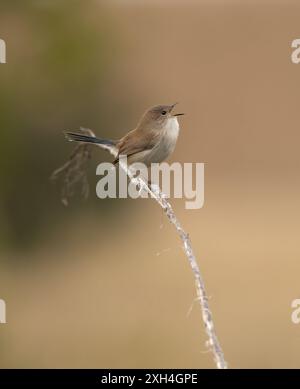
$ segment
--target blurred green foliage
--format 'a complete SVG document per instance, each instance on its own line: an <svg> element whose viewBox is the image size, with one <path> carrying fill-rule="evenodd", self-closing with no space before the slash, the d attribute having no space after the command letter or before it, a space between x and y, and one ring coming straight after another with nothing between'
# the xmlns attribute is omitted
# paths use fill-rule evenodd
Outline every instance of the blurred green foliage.
<svg viewBox="0 0 300 389"><path fill-rule="evenodd" d="M62 209L59 198L60 189L49 182L50 173L65 161L73 148L63 140L62 130L68 128L76 129L81 125L98 129L108 127L107 107L113 104L111 94L107 95L105 83L110 77L110 66L117 58L117 48L113 33L113 29L105 8L92 2L76 1L12 1L1 1L0 24L0 37L6 41L7 49L7 63L0 66L0 127L1 131L0 154L0 176L1 180L0 193L0 247L24 249L37 242L39 237L57 224L66 214Z"/></svg>

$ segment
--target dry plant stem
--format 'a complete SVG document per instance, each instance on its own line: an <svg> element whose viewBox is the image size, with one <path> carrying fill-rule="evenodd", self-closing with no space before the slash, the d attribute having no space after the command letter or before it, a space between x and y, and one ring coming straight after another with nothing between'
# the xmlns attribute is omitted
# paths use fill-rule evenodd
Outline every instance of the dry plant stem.
<svg viewBox="0 0 300 389"><path fill-rule="evenodd" d="M63 183L62 187L61 200L66 207L69 203L70 198L74 195L76 185L81 185L81 190L83 198L86 199L89 194L89 184L87 179L86 170L87 164L91 156L93 146L86 144L78 144L70 156L68 160L65 164L54 171L51 176L51 180L56 180L61 178ZM84 134L92 136L95 136L93 132L89 129L81 128L80 131Z"/></svg>
<svg viewBox="0 0 300 389"><path fill-rule="evenodd" d="M188 259L195 278L195 284L197 296L197 300L201 306L202 317L208 339L207 344L210 350L212 351L217 368L222 369L226 369L227 367L223 352L216 334L211 312L209 307L207 294L206 292L204 283L197 260L194 254L189 236L182 227L173 210L171 205L167 200L165 196L157 185L151 185L151 188L141 177L135 177L124 161L120 160L120 165L129 177L132 183L139 186L140 190L144 190L157 201L164 211L169 220L174 226L183 244L184 251Z"/></svg>
<svg viewBox="0 0 300 389"><path fill-rule="evenodd" d="M189 236L182 227L165 195L161 191L157 185L149 185L140 177L135 177L125 161L120 158L119 163L120 167L125 171L133 184L138 186L142 192L143 189L152 197L153 197L162 208L170 222L173 224L183 244L184 251L189 261L195 280L195 284L197 297L196 300L200 305L203 320L208 339L207 344L213 355L216 366L220 369L227 369L227 364L224 358L223 352L216 334L211 312L209 307L207 295L197 260L194 254ZM52 175L52 180L60 176L64 178L64 186L62 194L62 201L67 206L69 198L73 195L73 186L78 182L82 182L83 190L83 194L88 195L88 185L84 169L86 163L90 156L90 146L81 143L74 151L67 162L60 168L55 171ZM82 132L90 135L95 136L91 129L81 129ZM115 153L111 150L111 154L115 156Z"/></svg>

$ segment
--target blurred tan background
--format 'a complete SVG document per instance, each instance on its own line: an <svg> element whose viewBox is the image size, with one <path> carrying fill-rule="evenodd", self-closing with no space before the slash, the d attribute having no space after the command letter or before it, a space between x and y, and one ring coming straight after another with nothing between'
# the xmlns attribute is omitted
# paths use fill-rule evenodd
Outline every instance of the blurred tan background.
<svg viewBox="0 0 300 389"><path fill-rule="evenodd" d="M90 126L98 135L117 138L133 127L142 112L150 105L180 102L180 110L187 114L181 120L182 130L172 161L189 162L205 162L205 204L203 209L190 211L184 209L184 200L173 201L175 210L190 235L203 273L218 334L230 368L300 368L300 326L291 323L291 300L299 298L300 256L299 230L300 224L299 141L300 66L290 61L292 40L300 37L300 5L295 1L142 1L26 1L12 2L2 0L0 7L0 37L7 43L7 64L0 66L0 176L0 296L7 304L7 325L0 325L0 367L139 368L214 368L211 354L206 351L204 330L198 305L187 318L187 313L195 295L193 278L178 238L157 205L151 200L98 200L95 193L97 163L111 158L101 151L95 153L89 167L91 194L86 202L76 195L67 209L60 203L60 187L49 182L50 173L66 160L73 146L63 140L62 130Z"/></svg>

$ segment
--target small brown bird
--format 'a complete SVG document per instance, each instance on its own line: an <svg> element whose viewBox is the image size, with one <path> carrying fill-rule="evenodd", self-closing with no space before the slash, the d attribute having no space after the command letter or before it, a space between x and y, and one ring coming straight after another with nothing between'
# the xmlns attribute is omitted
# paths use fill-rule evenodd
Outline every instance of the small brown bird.
<svg viewBox="0 0 300 389"><path fill-rule="evenodd" d="M126 155L128 165L137 162L141 162L148 166L152 163L159 163L167 159L174 150L177 140L179 132L179 125L177 117L184 114L182 113L172 114L172 111L176 104L170 105L160 105L152 107L146 111L140 120L136 128L128 133L119 140L110 140L69 132L65 133L68 140L73 141L95 144L111 152L115 157L114 164L117 164L121 155Z"/></svg>

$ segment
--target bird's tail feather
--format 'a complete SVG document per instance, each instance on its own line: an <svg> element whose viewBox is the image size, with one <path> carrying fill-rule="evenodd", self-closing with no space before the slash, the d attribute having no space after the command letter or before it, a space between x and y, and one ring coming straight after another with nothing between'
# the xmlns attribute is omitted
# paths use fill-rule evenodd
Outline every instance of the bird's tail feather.
<svg viewBox="0 0 300 389"><path fill-rule="evenodd" d="M105 146L114 146L116 145L116 141L105 139L95 137L81 134L70 132L65 132L65 134L66 138L70 141L75 141L80 142L97 144Z"/></svg>

